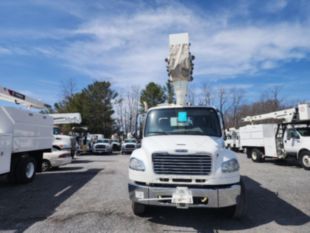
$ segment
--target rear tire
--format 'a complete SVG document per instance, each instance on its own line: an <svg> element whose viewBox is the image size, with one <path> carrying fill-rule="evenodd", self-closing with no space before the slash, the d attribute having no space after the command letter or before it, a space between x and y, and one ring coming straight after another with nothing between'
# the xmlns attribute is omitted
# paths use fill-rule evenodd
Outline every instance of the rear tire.
<svg viewBox="0 0 310 233"><path fill-rule="evenodd" d="M139 216L143 216L145 214L146 210L146 206L143 204L132 201L132 210L135 215Z"/></svg>
<svg viewBox="0 0 310 233"><path fill-rule="evenodd" d="M25 158L21 158L17 165L15 173L16 173L16 179L17 183L21 183L22 184L31 182L35 177L36 173L36 161L34 158L30 157L23 157Z"/></svg>
<svg viewBox="0 0 310 233"><path fill-rule="evenodd" d="M300 165L306 170L310 170L310 151L304 151L302 152L301 153L299 159Z"/></svg>
<svg viewBox="0 0 310 233"><path fill-rule="evenodd" d="M47 160L43 160L42 165L42 172L45 172L51 169L51 165L49 161Z"/></svg>
<svg viewBox="0 0 310 233"><path fill-rule="evenodd" d="M256 149L251 150L251 158L253 162L262 162L263 160L263 156L262 152L258 149L254 148Z"/></svg>

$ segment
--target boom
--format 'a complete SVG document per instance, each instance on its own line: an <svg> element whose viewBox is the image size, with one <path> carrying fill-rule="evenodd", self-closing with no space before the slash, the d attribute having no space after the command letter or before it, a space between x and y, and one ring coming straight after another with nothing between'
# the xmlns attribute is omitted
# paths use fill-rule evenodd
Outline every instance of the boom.
<svg viewBox="0 0 310 233"><path fill-rule="evenodd" d="M48 114L54 119L54 123L55 125L64 124L80 124L82 120L81 121L81 117L80 113L57 113L55 114Z"/></svg>
<svg viewBox="0 0 310 233"><path fill-rule="evenodd" d="M167 68L169 79L173 86L176 96L176 104L184 106L186 103L187 90L188 86L188 82L193 80L192 76L194 56L192 56L189 50L190 45L189 42L189 37L188 33L182 33L178 34L173 34L169 35L169 44L170 48L169 53L169 58L166 60L168 64Z"/></svg>
<svg viewBox="0 0 310 233"><path fill-rule="evenodd" d="M245 122L255 122L270 119L278 119L282 120L286 123L292 122L295 121L303 121L310 120L310 104L300 104L295 108L291 108L273 112L269 113L252 116L248 116L242 119Z"/></svg>
<svg viewBox="0 0 310 233"><path fill-rule="evenodd" d="M50 106L38 100L34 99L16 91L0 86L0 99L3 100L10 102L16 103L17 104L21 104L29 108L45 109L49 107Z"/></svg>

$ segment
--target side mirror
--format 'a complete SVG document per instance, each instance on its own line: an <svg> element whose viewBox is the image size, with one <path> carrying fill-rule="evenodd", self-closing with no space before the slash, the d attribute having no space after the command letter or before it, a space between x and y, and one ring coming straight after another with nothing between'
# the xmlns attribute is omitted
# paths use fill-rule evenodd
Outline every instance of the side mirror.
<svg viewBox="0 0 310 233"><path fill-rule="evenodd" d="M138 114L136 120L136 126L135 133L134 134L136 138L140 140L141 138L142 140L143 132L143 125L145 117L145 114Z"/></svg>

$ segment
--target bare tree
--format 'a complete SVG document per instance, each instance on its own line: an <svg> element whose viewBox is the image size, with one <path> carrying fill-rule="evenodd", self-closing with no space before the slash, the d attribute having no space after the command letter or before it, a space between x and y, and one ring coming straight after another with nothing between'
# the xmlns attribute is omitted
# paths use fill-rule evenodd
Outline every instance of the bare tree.
<svg viewBox="0 0 310 233"><path fill-rule="evenodd" d="M187 96L186 99L187 97L187 102L191 105L195 105L196 99L194 91L190 88L188 88Z"/></svg>
<svg viewBox="0 0 310 233"><path fill-rule="evenodd" d="M219 87L221 88L218 88L217 92L218 104L218 109L221 111L219 112L224 112L226 106L228 101L228 94L227 90L223 87Z"/></svg>
<svg viewBox="0 0 310 233"><path fill-rule="evenodd" d="M199 101L199 105L210 106L213 104L213 92L211 87L205 83L203 83L201 87L201 97Z"/></svg>
<svg viewBox="0 0 310 233"><path fill-rule="evenodd" d="M63 99L68 99L72 97L77 91L77 84L75 80L76 79L70 78L69 79L63 80L61 83L61 87L62 95Z"/></svg>
<svg viewBox="0 0 310 233"><path fill-rule="evenodd" d="M235 127L239 127L240 113L241 102L242 102L244 95L244 90L235 88L231 88L233 89L230 89L230 94L231 104L230 106L232 122L234 126Z"/></svg>
<svg viewBox="0 0 310 233"><path fill-rule="evenodd" d="M116 101L114 106L115 112L115 117L118 129L124 134L122 135L128 135L126 134L131 133L135 130L136 120L136 119L139 113L140 107L140 88L137 86L132 86L127 92L119 97L118 101Z"/></svg>

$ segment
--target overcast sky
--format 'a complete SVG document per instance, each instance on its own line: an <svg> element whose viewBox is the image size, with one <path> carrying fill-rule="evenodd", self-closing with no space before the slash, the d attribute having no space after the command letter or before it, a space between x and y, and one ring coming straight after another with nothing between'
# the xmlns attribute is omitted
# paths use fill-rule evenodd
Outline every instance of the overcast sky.
<svg viewBox="0 0 310 233"><path fill-rule="evenodd" d="M22 1L0 0L0 85L14 89L52 104L60 99L60 81L72 78L76 80L79 90L95 80L103 80L110 81L115 89L122 92L132 85L144 85L150 81L155 81L163 85L167 79L166 69L164 60L168 53L168 37L169 33L189 32L192 52L195 56L194 83L191 87L194 89L205 83L214 87L235 87L244 89L251 101L259 98L264 90L274 86L281 87L282 96L289 100L302 99L310 100L310 1L305 0L243 1L192 1L105 1L101 0L83 1L76 0L68 1L26 0Z"/></svg>

